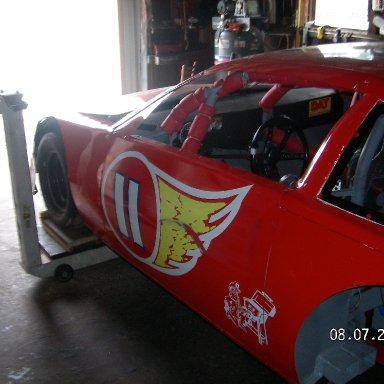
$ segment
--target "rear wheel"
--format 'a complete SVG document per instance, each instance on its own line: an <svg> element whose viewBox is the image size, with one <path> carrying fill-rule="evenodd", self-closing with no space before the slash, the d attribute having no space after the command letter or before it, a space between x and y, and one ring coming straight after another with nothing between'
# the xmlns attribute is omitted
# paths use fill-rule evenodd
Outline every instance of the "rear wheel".
<svg viewBox="0 0 384 384"><path fill-rule="evenodd" d="M36 158L40 181L41 189L50 219L59 226L64 227L79 226L80 220L76 208L74 204L67 178L66 166L63 145L61 140L57 134L50 132L43 136L38 146Z"/></svg>

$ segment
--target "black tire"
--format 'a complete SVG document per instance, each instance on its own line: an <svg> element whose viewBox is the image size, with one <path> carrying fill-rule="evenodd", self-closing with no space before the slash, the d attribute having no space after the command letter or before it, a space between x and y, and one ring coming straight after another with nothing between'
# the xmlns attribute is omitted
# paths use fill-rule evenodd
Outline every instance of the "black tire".
<svg viewBox="0 0 384 384"><path fill-rule="evenodd" d="M74 204L67 177L67 172L63 145L61 140L57 134L51 132L45 134L42 138L38 146L36 159L40 182L40 186L50 219L59 226L64 227L68 227L79 226L79 216L76 208Z"/></svg>

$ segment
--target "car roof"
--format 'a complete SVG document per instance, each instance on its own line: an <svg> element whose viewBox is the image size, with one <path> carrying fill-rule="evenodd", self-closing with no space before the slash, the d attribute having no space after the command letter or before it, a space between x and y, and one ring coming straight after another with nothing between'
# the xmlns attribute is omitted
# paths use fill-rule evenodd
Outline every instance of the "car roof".
<svg viewBox="0 0 384 384"><path fill-rule="evenodd" d="M205 73L216 73L222 71L244 71L248 73L252 81L266 82L305 87L309 86L351 90L366 93L383 92L384 80L384 42L365 42L361 43L350 43L330 44L269 52L255 55L216 65Z"/></svg>

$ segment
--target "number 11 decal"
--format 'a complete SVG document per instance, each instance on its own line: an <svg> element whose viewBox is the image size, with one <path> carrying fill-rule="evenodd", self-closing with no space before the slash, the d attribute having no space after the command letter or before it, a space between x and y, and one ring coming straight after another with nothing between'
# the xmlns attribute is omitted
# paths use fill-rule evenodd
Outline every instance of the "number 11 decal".
<svg viewBox="0 0 384 384"><path fill-rule="evenodd" d="M132 179L127 178L120 173L116 172L114 184L114 194L116 214L117 221L119 230L122 235L128 238L132 237L134 243L142 247L143 247L143 243L139 223L138 207L139 195L139 190L140 186L138 182Z"/></svg>
<svg viewBox="0 0 384 384"><path fill-rule="evenodd" d="M151 163L143 154L135 151L128 151L119 154L106 168L101 185L101 202L105 217L113 235L120 244L132 257L158 271L173 276L181 276L191 271L202 257L234 221L252 185L242 186L226 190L206 190L182 182Z"/></svg>

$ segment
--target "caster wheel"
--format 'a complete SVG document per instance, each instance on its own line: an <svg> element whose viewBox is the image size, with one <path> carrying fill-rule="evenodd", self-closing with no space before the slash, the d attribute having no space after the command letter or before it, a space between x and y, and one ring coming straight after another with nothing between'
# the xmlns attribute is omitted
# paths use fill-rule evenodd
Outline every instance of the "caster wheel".
<svg viewBox="0 0 384 384"><path fill-rule="evenodd" d="M72 267L70 265L66 264L61 264L55 269L54 276L59 282L66 282L70 281L73 277L74 275L74 271Z"/></svg>

